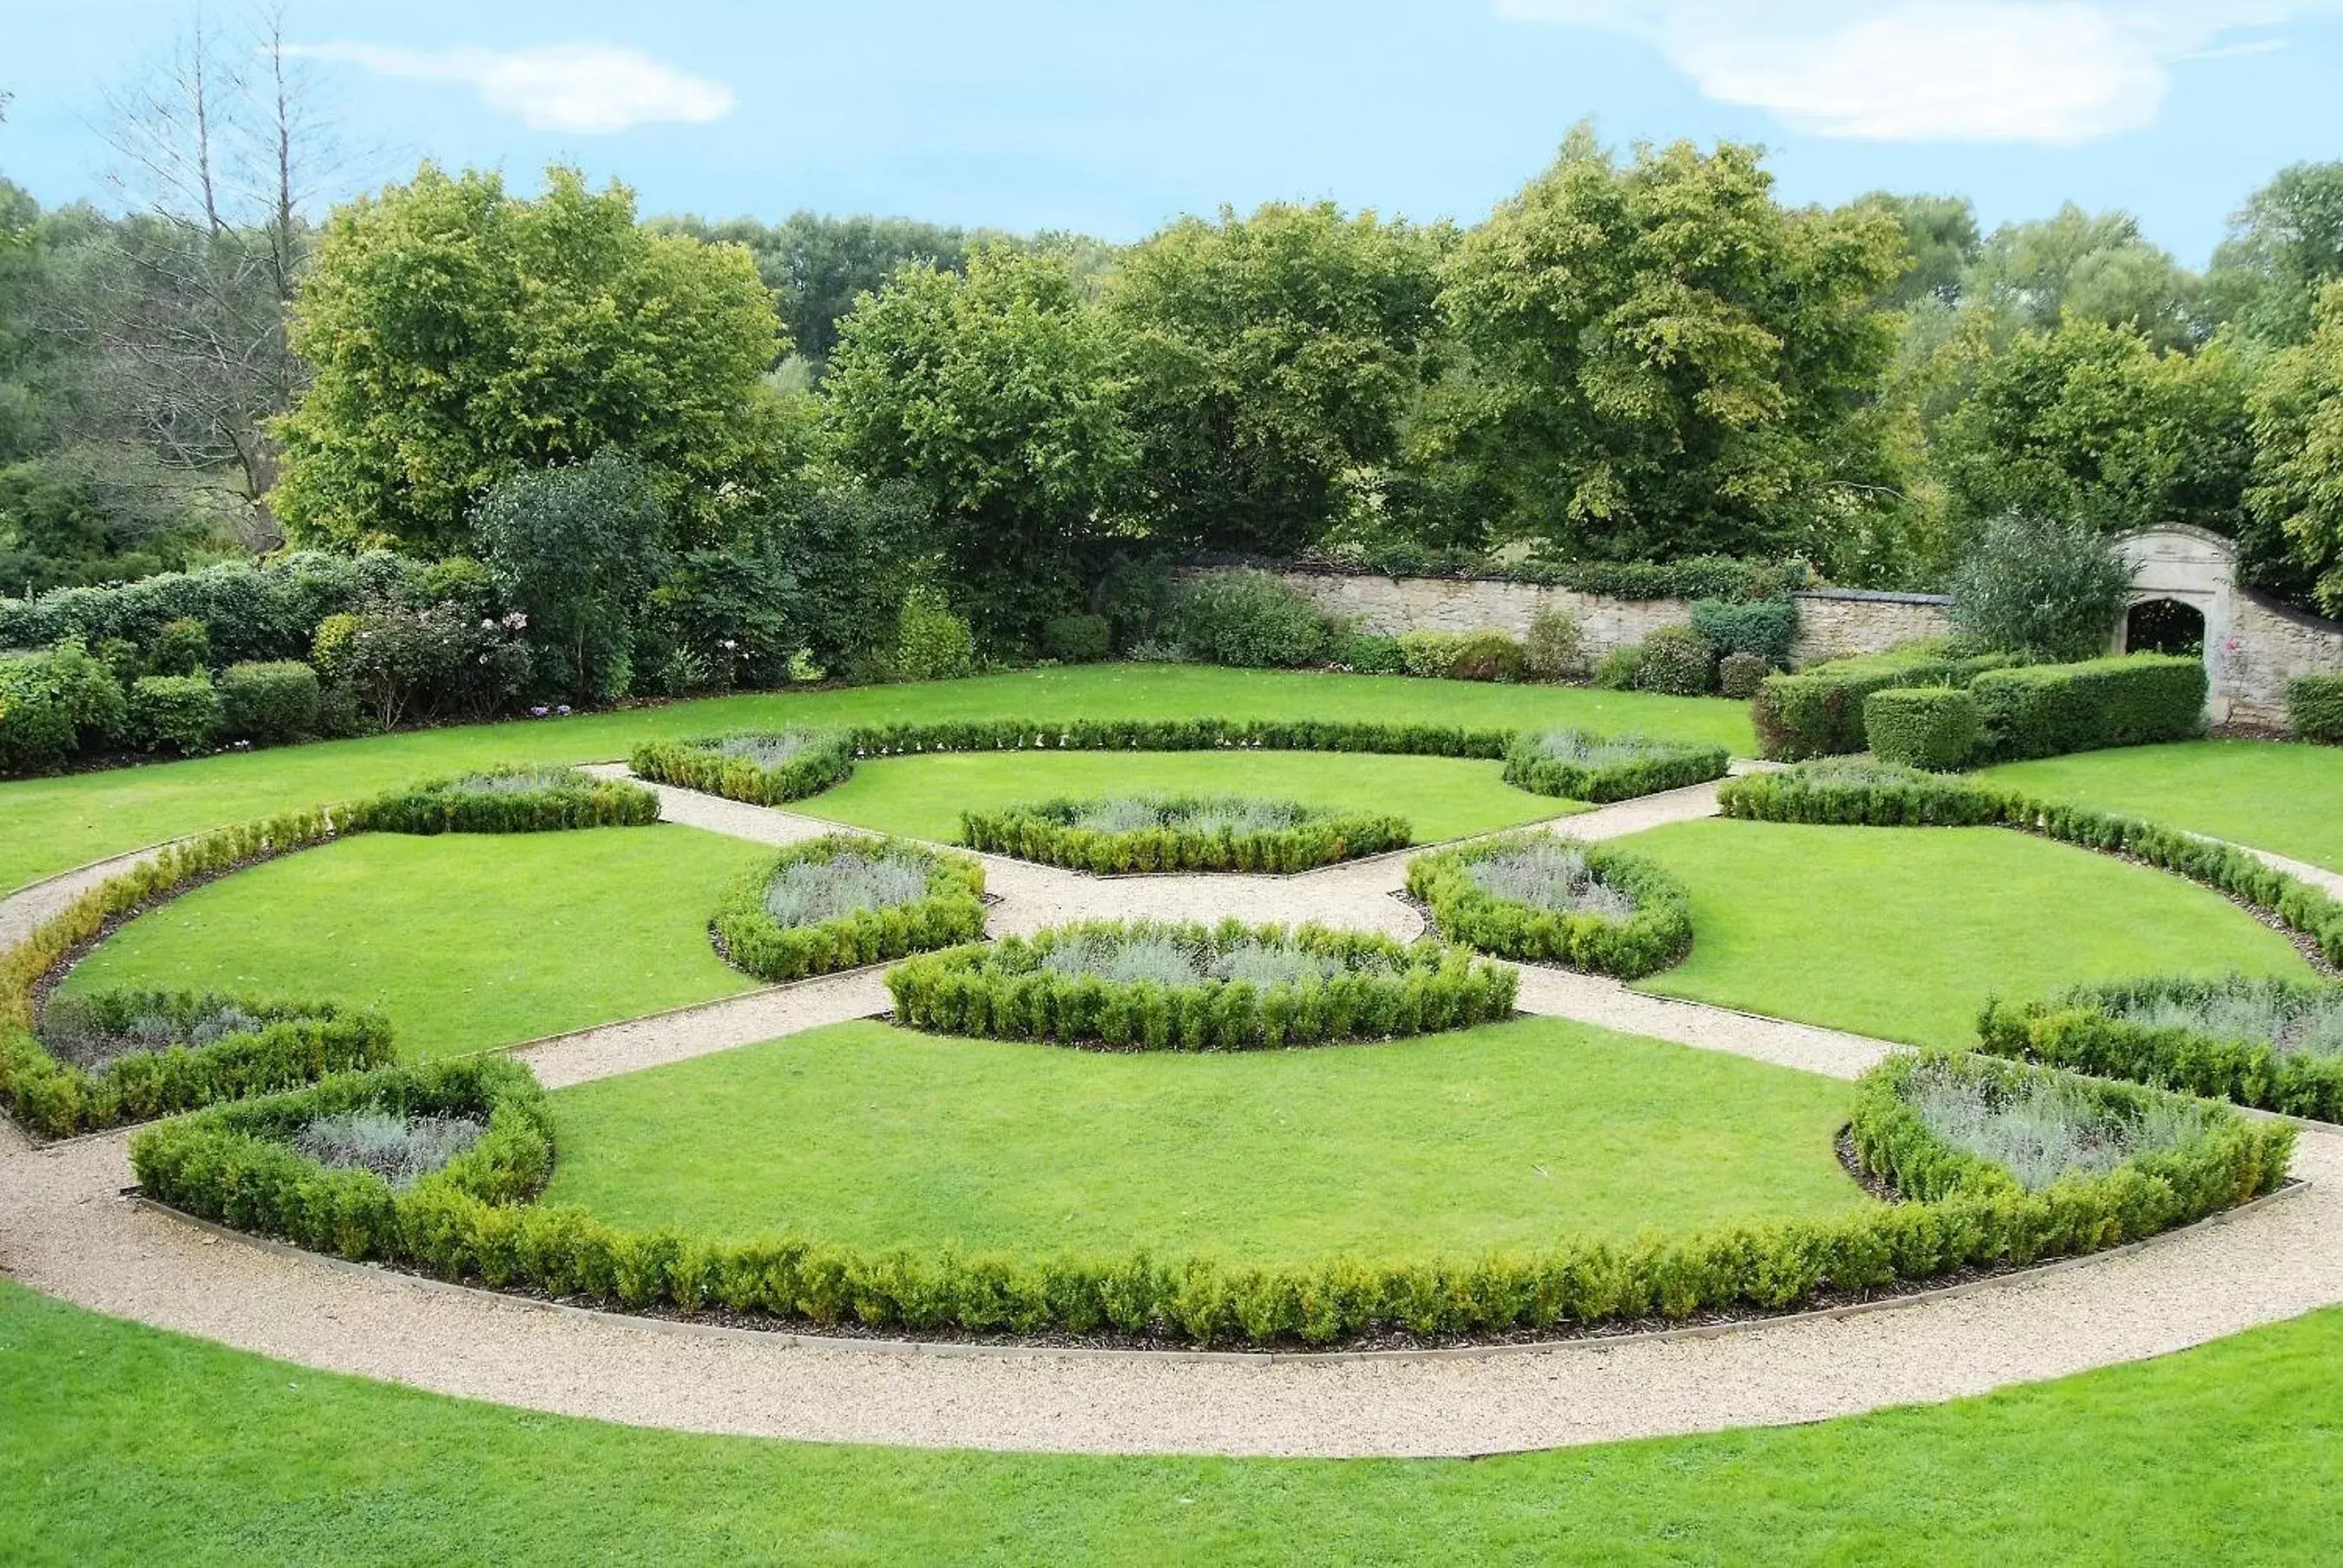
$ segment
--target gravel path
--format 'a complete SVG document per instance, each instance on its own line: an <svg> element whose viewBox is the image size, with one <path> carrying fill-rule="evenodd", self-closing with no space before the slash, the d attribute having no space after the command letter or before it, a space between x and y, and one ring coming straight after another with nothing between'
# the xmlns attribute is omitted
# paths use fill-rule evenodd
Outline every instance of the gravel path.
<svg viewBox="0 0 2343 1568"><path fill-rule="evenodd" d="M160 850L153 847L102 860L30 884L0 900L0 950L23 942L35 929L106 880L154 857Z"/></svg>

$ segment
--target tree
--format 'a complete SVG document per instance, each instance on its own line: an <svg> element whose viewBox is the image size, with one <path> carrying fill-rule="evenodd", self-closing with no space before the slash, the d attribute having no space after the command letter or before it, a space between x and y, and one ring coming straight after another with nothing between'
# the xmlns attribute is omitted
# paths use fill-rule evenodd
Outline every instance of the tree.
<svg viewBox="0 0 2343 1568"><path fill-rule="evenodd" d="M2331 615L2343 615L2343 282L2327 285L2313 308L2308 340L2274 356L2252 391L2256 482L2247 499L2259 524L2283 536L2322 608Z"/></svg>
<svg viewBox="0 0 2343 1568"><path fill-rule="evenodd" d="M1112 337L1096 310L1085 305L1071 267L1063 257L986 246L970 254L964 276L932 267L908 267L845 319L824 385L826 414L841 458L867 477L911 485L932 517L932 546L945 583L986 644L998 649L1031 647L1043 622L1079 602L1087 552L1117 531L1111 510L1131 467L1134 447L1123 417Z"/></svg>
<svg viewBox="0 0 2343 1568"><path fill-rule="evenodd" d="M1106 291L1106 306L1120 332L1144 489L1140 505L1154 532L1186 545L1282 556L1317 540L1344 508L1346 477L1396 457L1400 413L1417 381L1428 338L1437 330L1438 262L1447 234L1381 222L1372 212L1346 218L1331 202L1304 206L1268 204L1242 220L1224 207L1217 222L1183 218L1131 249Z"/></svg>
<svg viewBox="0 0 2343 1568"><path fill-rule="evenodd" d="M1959 303L1967 272L1979 254L1981 244L1973 206L1966 197L1899 195L1878 190L1859 198L1857 205L1876 206L1896 219L1904 236L1907 259L1885 303L1896 309L1907 308L1925 299L1948 306Z"/></svg>
<svg viewBox="0 0 2343 1568"><path fill-rule="evenodd" d="M1429 445L1437 462L1462 466L1460 489L1495 512L1498 537L1540 535L1570 554L1634 558L1779 552L1828 524L1849 492L1884 486L1885 463L1875 441L1849 440L1850 426L1871 404L1893 347L1893 318L1874 307L1906 264L1898 224L1876 206L1792 210L1775 204L1757 147L1722 143L1708 156L1685 144L1638 150L1624 167L1581 126L1553 166L1466 236L1450 271L1443 302L1472 368L1444 386Z"/></svg>
<svg viewBox="0 0 2343 1568"><path fill-rule="evenodd" d="M2208 284L2227 312L2249 337L2277 345L2302 343L2314 328L2314 307L2324 285L2343 276L2343 161L2291 165L2250 196L2242 209L2230 218L2227 236L2216 251Z"/></svg>
<svg viewBox="0 0 2343 1568"><path fill-rule="evenodd" d="M498 483L480 503L471 521L477 547L502 600L525 616L541 686L575 700L601 701L626 696L632 685L631 656L636 607L641 604L664 567L665 510L649 473L629 458L607 446L584 461L516 474Z"/></svg>
<svg viewBox="0 0 2343 1568"><path fill-rule="evenodd" d="M2106 652L2127 602L2133 571L2105 535L2085 523L2011 513L1993 520L1953 578L1951 617L1956 628L1988 648L2044 659L2076 660Z"/></svg>
<svg viewBox="0 0 2343 1568"><path fill-rule="evenodd" d="M745 250L649 231L635 223L633 194L617 183L594 193L577 169L554 167L538 199L509 196L498 174L469 171L453 179L427 162L412 181L335 210L293 317L293 345L316 366L316 379L278 428L285 444L285 474L274 499L289 529L303 541L385 542L427 554L461 547L470 508L503 478L618 447L643 467L684 545L711 543L784 459L785 416L762 377L783 347L770 300Z"/></svg>
<svg viewBox="0 0 2343 1568"><path fill-rule="evenodd" d="M2068 202L2053 218L2003 226L1986 241L1962 286L1965 302L1996 317L2002 339L2024 329L2047 333L2067 319L2133 327L2160 348L2200 342L2207 333L2198 280L2140 236L2136 218L2119 210L2093 215Z"/></svg>

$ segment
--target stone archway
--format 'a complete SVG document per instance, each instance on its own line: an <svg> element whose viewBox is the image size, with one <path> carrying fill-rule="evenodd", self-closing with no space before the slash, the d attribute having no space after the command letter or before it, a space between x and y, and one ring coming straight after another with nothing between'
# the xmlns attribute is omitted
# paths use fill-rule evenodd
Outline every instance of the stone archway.
<svg viewBox="0 0 2343 1568"><path fill-rule="evenodd" d="M2197 606L2171 598L2163 597L2136 600L2127 611L2121 633L2123 648L2127 652L2147 652L2201 657L2206 649L2206 613Z"/></svg>
<svg viewBox="0 0 2343 1568"><path fill-rule="evenodd" d="M2209 719L2217 724L2229 720L2236 693L2230 667L2235 651L2235 546L2228 538L2187 525L2170 525L2120 537L2116 548L2135 568L2130 606L2116 637L2116 651L2192 651L2201 654L2207 668Z"/></svg>

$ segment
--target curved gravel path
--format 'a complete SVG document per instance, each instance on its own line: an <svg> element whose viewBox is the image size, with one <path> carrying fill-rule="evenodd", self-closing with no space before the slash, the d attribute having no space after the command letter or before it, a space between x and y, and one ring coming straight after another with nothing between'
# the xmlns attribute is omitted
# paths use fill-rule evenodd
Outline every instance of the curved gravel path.
<svg viewBox="0 0 2343 1568"><path fill-rule="evenodd" d="M2306 1128L2295 1167L2309 1190L2120 1254L1851 1316L1795 1318L1708 1336L1589 1342L1413 1357L1130 1354L957 1348L910 1354L866 1343L694 1329L518 1302L209 1233L129 1202L126 1132L35 1149L0 1122L0 1267L28 1285L85 1306L307 1364L521 1406L646 1425L815 1440L1106 1452L1356 1455L1463 1454L1804 1421L1962 1395L2155 1355L2343 1301L2343 1131ZM1403 855L1288 878L1149 878L1136 885L994 859L997 927L1012 930L1079 913L1123 912L1140 897L1150 911L1367 920L1412 935L1417 917L1396 899ZM874 969L538 1041L521 1051L550 1085L574 1083L878 1010L886 999ZM1584 975L1525 966L1523 1007L1840 1077L1851 1077L1892 1047L1860 1037L1634 992ZM662 789L669 819L770 843L837 829L828 822ZM1610 837L1714 811L1712 785L1591 812L1554 825L1574 836Z"/></svg>

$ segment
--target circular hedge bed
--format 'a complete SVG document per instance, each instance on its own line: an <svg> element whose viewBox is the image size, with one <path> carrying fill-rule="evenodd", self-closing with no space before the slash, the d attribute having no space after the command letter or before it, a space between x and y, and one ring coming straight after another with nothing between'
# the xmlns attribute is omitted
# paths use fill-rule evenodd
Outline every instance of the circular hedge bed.
<svg viewBox="0 0 2343 1568"><path fill-rule="evenodd" d="M430 781L382 794L349 807L338 825L344 832L376 831L426 835L451 832L501 833L648 825L659 820L659 799L654 791L628 780L598 779L574 769L522 767L478 772Z"/></svg>
<svg viewBox="0 0 2343 1568"><path fill-rule="evenodd" d="M840 833L799 842L729 889L711 924L711 933L729 962L763 980L784 982L981 939L983 868L970 857L940 852L907 841Z"/></svg>
<svg viewBox="0 0 2343 1568"><path fill-rule="evenodd" d="M840 731L798 729L746 732L697 739L649 742L637 748L629 759L632 771L643 778L759 805L774 806L811 796L846 779L853 771L854 749L850 736Z"/></svg>
<svg viewBox="0 0 2343 1568"><path fill-rule="evenodd" d="M1258 798L1139 795L1083 799L1061 799L998 810L963 812L960 841L970 849L1101 874L1189 871L1295 872L1403 847L1412 842L1410 823L1396 815L1340 812L1295 801Z"/></svg>
<svg viewBox="0 0 2343 1568"><path fill-rule="evenodd" d="M1433 923L1443 937L1499 956L1527 961L1549 961L1623 979L1637 979L1679 962L1694 939L1686 890L1672 874L1650 859L1625 850L1532 831L1496 836L1415 859L1408 867L1406 890L1426 905Z"/></svg>
<svg viewBox="0 0 2343 1568"><path fill-rule="evenodd" d="M1637 736L1606 737L1574 729L1516 735L1505 752L1504 782L1533 793L1605 804L1725 778L1730 759L1726 748L1652 740Z"/></svg>

